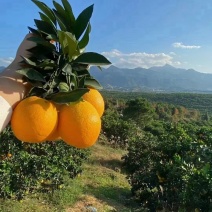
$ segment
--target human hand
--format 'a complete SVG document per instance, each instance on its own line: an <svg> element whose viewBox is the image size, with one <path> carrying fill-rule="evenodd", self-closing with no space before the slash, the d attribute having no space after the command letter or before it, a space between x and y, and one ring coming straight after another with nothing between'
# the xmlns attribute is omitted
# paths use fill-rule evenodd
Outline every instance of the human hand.
<svg viewBox="0 0 212 212"><path fill-rule="evenodd" d="M4 76L9 77L16 79L20 79L23 77L15 71L21 68L21 61L23 61L22 55L23 56L27 58L28 58L32 55L31 54L28 50L36 46L36 43L32 41L30 41L27 39L34 36L34 34L30 33L28 34L27 34L19 46L14 60L13 61L0 75L0 76Z"/></svg>
<svg viewBox="0 0 212 212"><path fill-rule="evenodd" d="M32 54L27 50L37 45L36 44L36 43L32 41L26 40L29 38L33 36L35 36L31 33L27 34L23 40L18 48L15 59L14 60L4 71L0 73L0 96L1 96L14 108L17 103L17 102L21 100L29 90L31 87L30 85L22 80L22 75L18 74L16 71L21 68L21 64L19 63L24 59L20 56L23 56L29 58Z"/></svg>
<svg viewBox="0 0 212 212"><path fill-rule="evenodd" d="M28 50L36 46L36 43L32 41L28 40L30 38L35 36L34 34L30 33L28 34L27 34L23 40L18 48L15 59L14 59L13 63L19 63L24 59L21 56L28 58L32 55L31 54Z"/></svg>

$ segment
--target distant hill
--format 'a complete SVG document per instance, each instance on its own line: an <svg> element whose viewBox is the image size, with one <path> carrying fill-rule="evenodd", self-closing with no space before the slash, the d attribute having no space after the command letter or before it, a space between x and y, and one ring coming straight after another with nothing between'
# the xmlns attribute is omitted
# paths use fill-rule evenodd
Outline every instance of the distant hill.
<svg viewBox="0 0 212 212"><path fill-rule="evenodd" d="M4 66L0 66L0 73L5 67Z"/></svg>
<svg viewBox="0 0 212 212"><path fill-rule="evenodd" d="M119 68L111 65L108 69L103 68L101 72L97 67L91 67L91 74L99 81L103 88L107 90L132 91L140 91L163 92L183 92L206 93L212 93L212 74L198 72L192 69L186 69L176 68L169 65L159 66L152 67L148 69L142 68L129 69L125 68ZM0 72L6 67L0 66Z"/></svg>
<svg viewBox="0 0 212 212"><path fill-rule="evenodd" d="M196 71L192 69L182 69L173 67L169 65L159 67L153 67L148 69L142 68L129 69L123 68L118 68L114 66L110 66L110 67L101 71L98 68L94 67L91 68L91 73L101 84L105 89L115 90L130 91L146 91L169 92L189 92L212 93L212 74L201 73Z"/></svg>

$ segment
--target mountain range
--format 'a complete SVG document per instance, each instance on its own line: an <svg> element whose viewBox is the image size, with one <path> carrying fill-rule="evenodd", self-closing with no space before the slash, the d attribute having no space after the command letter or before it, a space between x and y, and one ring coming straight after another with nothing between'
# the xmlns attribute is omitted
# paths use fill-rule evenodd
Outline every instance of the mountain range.
<svg viewBox="0 0 212 212"><path fill-rule="evenodd" d="M99 81L103 88L111 90L134 91L142 91L165 92L187 92L212 93L212 74L198 72L192 69L186 69L176 68L170 65L166 65L164 66L157 66L146 69L147 68L138 68L132 69L120 68L113 66L108 67L110 68L100 70L96 67L91 67L91 74Z"/></svg>
<svg viewBox="0 0 212 212"><path fill-rule="evenodd" d="M106 68L102 68L102 71L95 67L91 67L90 71L92 76L98 80L104 89L108 90L127 91L134 91L169 92L185 92L208 93L212 93L212 74L198 72L192 69L186 69L176 68L170 65L163 66L157 66L146 69L147 68L136 68L134 69L120 68L113 66ZM0 66L0 72L6 67Z"/></svg>

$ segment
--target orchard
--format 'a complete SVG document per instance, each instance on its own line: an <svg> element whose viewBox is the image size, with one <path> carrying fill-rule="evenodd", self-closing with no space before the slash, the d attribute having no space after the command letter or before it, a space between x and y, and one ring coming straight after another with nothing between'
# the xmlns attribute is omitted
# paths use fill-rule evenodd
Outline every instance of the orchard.
<svg viewBox="0 0 212 212"><path fill-rule="evenodd" d="M129 93L125 92L115 92L112 99L113 92L107 91L100 92L101 84L91 75L90 66L96 66L101 70L103 66L112 64L102 55L95 52L87 52L86 48L90 39L91 26L90 21L93 11L93 5L86 8L76 18L68 0L61 0L61 4L53 1L54 9L37 0L31 0L39 9L40 20L35 19L35 28L29 27L30 35L28 39L36 45L28 50L31 54L30 58L22 56L21 68L17 72L22 76L24 83L28 84L28 94L15 106L10 124L0 135L0 198L21 200L29 194L35 194L39 196L41 191L53 194L56 189L61 189L67 181L79 175L83 169L82 165L86 161L88 165L92 149L96 158L92 158L87 171L94 168L96 172L89 172L88 179L84 178L87 184L82 188L83 195L88 191L94 191L95 197L106 197L107 201L115 203L115 199L109 199L116 192L121 199L129 191L138 210L132 210L133 204L129 206L130 211L179 211L186 212L201 211L205 212L212 211L212 160L211 142L212 134L210 117L203 119L201 112L178 105L169 104L179 98L178 93L169 103L153 102L143 98L137 98L131 99L135 94L139 96L138 92ZM123 174L128 185L120 188L118 174ZM109 173L109 178L99 180L97 169L99 164L101 174ZM123 153L120 160L113 156L111 149L119 151ZM109 167L103 167L104 164L111 162L111 157L116 166L113 170ZM101 132L99 146L95 146ZM102 159L109 152L108 161ZM119 96L129 95L127 99L119 98ZM104 150L98 156L98 148ZM116 184L107 184L108 179ZM190 101L198 98L190 97ZM163 93L162 99L166 99ZM81 195L75 198L81 199ZM129 201L129 195L125 207ZM158 93L153 95L158 97ZM92 185L92 180L96 180ZM94 150L90 147L94 146Z"/></svg>

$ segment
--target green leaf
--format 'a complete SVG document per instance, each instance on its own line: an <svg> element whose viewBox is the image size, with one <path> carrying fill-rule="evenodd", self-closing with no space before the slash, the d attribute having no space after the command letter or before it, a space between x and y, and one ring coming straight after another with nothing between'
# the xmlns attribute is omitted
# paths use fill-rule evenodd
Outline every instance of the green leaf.
<svg viewBox="0 0 212 212"><path fill-rule="evenodd" d="M56 29L49 23L45 21L41 20L36 20L36 19L34 20L36 25L38 29L39 30L44 33L49 34L54 34L56 37Z"/></svg>
<svg viewBox="0 0 212 212"><path fill-rule="evenodd" d="M102 67L101 66L97 66L97 68L101 71L102 71Z"/></svg>
<svg viewBox="0 0 212 212"><path fill-rule="evenodd" d="M56 20L54 14L50 8L44 3L40 1L36 0L32 0L32 2L36 4L39 8L40 9L45 13L54 24L56 24Z"/></svg>
<svg viewBox="0 0 212 212"><path fill-rule="evenodd" d="M84 83L85 85L86 86L91 87L97 89L102 89L103 88L97 80L90 78L86 78Z"/></svg>
<svg viewBox="0 0 212 212"><path fill-rule="evenodd" d="M89 34L91 30L91 26L90 23L89 23L85 32L82 38L79 42L79 47L80 49L84 49L87 45L89 42Z"/></svg>
<svg viewBox="0 0 212 212"><path fill-rule="evenodd" d="M31 32L32 33L40 36L40 32L37 30L33 28L29 27L28 28Z"/></svg>
<svg viewBox="0 0 212 212"><path fill-rule="evenodd" d="M27 50L33 54L33 58L34 56L37 60L41 60L46 59L47 55L52 52L52 49L49 48L45 46L39 44L37 45L36 46L31 48L32 49L29 49Z"/></svg>
<svg viewBox="0 0 212 212"><path fill-rule="evenodd" d="M64 8L58 3L55 1L53 1L53 3L57 12L57 13L65 26L67 31L74 31L73 30L73 29L71 30L71 25L72 25L71 23L68 15Z"/></svg>
<svg viewBox="0 0 212 212"><path fill-rule="evenodd" d="M73 71L74 70L77 72L82 72L87 71L87 73L89 69L89 65L85 64L82 64L78 63L76 64L72 64Z"/></svg>
<svg viewBox="0 0 212 212"><path fill-rule="evenodd" d="M29 91L28 95L31 96L35 95L38 96L42 96L42 94L46 91L42 88L34 87Z"/></svg>
<svg viewBox="0 0 212 212"><path fill-rule="evenodd" d="M79 78L78 87L84 87L84 83L86 78L86 76L81 76L83 77Z"/></svg>
<svg viewBox="0 0 212 212"><path fill-rule="evenodd" d="M70 84L71 88L73 85L74 87L75 88L79 87L77 86L78 84L78 79L76 75L77 74L72 73L71 76Z"/></svg>
<svg viewBox="0 0 212 212"><path fill-rule="evenodd" d="M65 22L63 18L64 17L60 17L62 16L56 11L58 10L53 9L56 19L59 25L61 30L63 31L67 31L66 25L63 23Z"/></svg>
<svg viewBox="0 0 212 212"><path fill-rule="evenodd" d="M106 59L103 55L93 52L87 52L82 54L73 61L75 63L80 63L94 65L100 66L103 65L109 65L112 63Z"/></svg>
<svg viewBox="0 0 212 212"><path fill-rule="evenodd" d="M67 83L63 82L60 82L59 85L59 91L62 92L68 92L70 89Z"/></svg>
<svg viewBox="0 0 212 212"><path fill-rule="evenodd" d="M77 76L80 77L85 77L83 76L87 77L90 77L91 76L88 70L85 69L85 70L78 72L77 71Z"/></svg>
<svg viewBox="0 0 212 212"><path fill-rule="evenodd" d="M71 24L71 26L74 26L75 22L75 18L73 13L72 8L68 1L69 0L62 0L62 3L65 9L65 10L69 17Z"/></svg>
<svg viewBox="0 0 212 212"><path fill-rule="evenodd" d="M27 58L22 56L22 57L27 64L32 66L36 66L36 63Z"/></svg>
<svg viewBox="0 0 212 212"><path fill-rule="evenodd" d="M60 55L58 58L57 63L59 67L59 68L63 68L67 62L67 60L64 55Z"/></svg>
<svg viewBox="0 0 212 212"><path fill-rule="evenodd" d="M59 42L60 42L63 53L66 54L68 53L68 49L64 49L68 46L67 40L65 38L65 33L62 31L58 30L58 32Z"/></svg>
<svg viewBox="0 0 212 212"><path fill-rule="evenodd" d="M34 42L38 44L40 44L49 48L52 50L55 49L55 46L41 37L28 37L30 38L26 39Z"/></svg>
<svg viewBox="0 0 212 212"><path fill-rule="evenodd" d="M72 73L72 68L70 64L66 64L62 70L63 72L69 75L73 74Z"/></svg>
<svg viewBox="0 0 212 212"><path fill-rule="evenodd" d="M59 76L55 76L52 82L53 87L57 87L62 80L61 80Z"/></svg>
<svg viewBox="0 0 212 212"><path fill-rule="evenodd" d="M23 75L32 80L38 81L45 82L45 80L42 74L35 70L36 69L29 68L25 68L27 69L22 69L15 71L18 73Z"/></svg>
<svg viewBox="0 0 212 212"><path fill-rule="evenodd" d="M210 168L210 164L208 163L206 164L202 167L201 171L204 175L208 175L206 174L209 173Z"/></svg>
<svg viewBox="0 0 212 212"><path fill-rule="evenodd" d="M84 88L82 89L78 89L68 92L61 92L54 94L51 95L46 98L48 98L53 101L60 104L74 102L78 101L85 93L89 91L89 89Z"/></svg>
<svg viewBox="0 0 212 212"><path fill-rule="evenodd" d="M26 77L27 82L31 84L31 86L36 87L42 88L43 86L43 82L39 81L32 80Z"/></svg>
<svg viewBox="0 0 212 212"><path fill-rule="evenodd" d="M72 59L73 56L76 55L77 51L78 44L76 39L75 38L70 32L66 32L60 31L58 29L59 40L64 54L68 54L70 59Z"/></svg>
<svg viewBox="0 0 212 212"><path fill-rule="evenodd" d="M59 41L58 37L53 34L49 34L46 38L47 39L53 40L57 42Z"/></svg>
<svg viewBox="0 0 212 212"><path fill-rule="evenodd" d="M67 39L69 51L68 54L70 59L72 59L73 56L76 55L78 44L78 43L75 37L69 32L65 32L65 38Z"/></svg>
<svg viewBox="0 0 212 212"><path fill-rule="evenodd" d="M41 20L42 20L49 23L51 26L55 28L54 24L52 22L49 18L48 16L41 12L39 12L39 13Z"/></svg>
<svg viewBox="0 0 212 212"><path fill-rule="evenodd" d="M56 67L56 65L53 60L47 59L44 60L40 63L36 66L38 67Z"/></svg>
<svg viewBox="0 0 212 212"><path fill-rule="evenodd" d="M66 13L62 6L60 4L53 0L53 3L55 8L59 13L61 16L65 17L66 15Z"/></svg>
<svg viewBox="0 0 212 212"><path fill-rule="evenodd" d="M92 15L93 11L93 6L95 5L92 5L86 8L86 9L82 11L76 20L74 30L75 35L77 40L79 39L85 30L90 21L90 19Z"/></svg>
<svg viewBox="0 0 212 212"><path fill-rule="evenodd" d="M58 30L59 41L61 45L62 51L65 55L68 54L69 54L68 40L66 38L65 32L61 31Z"/></svg>

